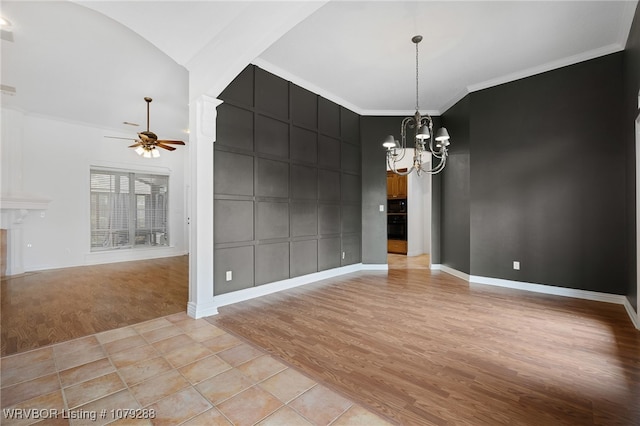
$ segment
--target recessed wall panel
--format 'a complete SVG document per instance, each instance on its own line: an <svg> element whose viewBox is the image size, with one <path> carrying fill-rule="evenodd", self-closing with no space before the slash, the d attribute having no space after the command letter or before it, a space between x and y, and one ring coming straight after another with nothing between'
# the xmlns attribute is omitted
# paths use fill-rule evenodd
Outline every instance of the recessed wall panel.
<svg viewBox="0 0 640 426"><path fill-rule="evenodd" d="M360 117L355 113L343 107L340 108L341 116L341 135L342 139L347 141L350 143L360 145Z"/></svg>
<svg viewBox="0 0 640 426"><path fill-rule="evenodd" d="M322 201L334 201L339 202L341 194L340 173L335 171L319 169L318 172L318 199Z"/></svg>
<svg viewBox="0 0 640 426"><path fill-rule="evenodd" d="M287 198L289 195L289 164L285 162L270 160L262 158L258 158L258 170L256 186L257 186L256 195L267 197L278 197Z"/></svg>
<svg viewBox="0 0 640 426"><path fill-rule="evenodd" d="M254 147L253 140L253 112L224 103L217 107L216 144L252 151Z"/></svg>
<svg viewBox="0 0 640 426"><path fill-rule="evenodd" d="M253 214L253 201L223 200L215 200L214 205L214 235L215 243L240 242L249 241L253 240L253 225L254 221Z"/></svg>
<svg viewBox="0 0 640 426"><path fill-rule="evenodd" d="M339 234L341 229L340 212L340 205L328 205L320 204L318 208L319 234L323 235L330 234Z"/></svg>
<svg viewBox="0 0 640 426"><path fill-rule="evenodd" d="M289 153L289 125L281 121L260 115L256 116L256 152L288 159Z"/></svg>
<svg viewBox="0 0 640 426"><path fill-rule="evenodd" d="M258 110L267 112L283 119L288 119L289 102L288 89L288 82L278 77L259 68L255 68L255 105Z"/></svg>
<svg viewBox="0 0 640 426"><path fill-rule="evenodd" d="M317 143L317 133L294 126L291 131L291 141L290 145L291 153L291 160L297 162L310 163L314 164L317 163L317 152L318 148Z"/></svg>
<svg viewBox="0 0 640 426"><path fill-rule="evenodd" d="M214 294L217 295L252 287L254 284L254 271L253 267L254 261L254 246L244 246L242 247L216 249L214 257ZM226 281L227 271L231 271L231 281Z"/></svg>
<svg viewBox="0 0 640 426"><path fill-rule="evenodd" d="M360 163L360 150L359 146L352 145L347 143L342 143L341 148L341 166L342 170L347 171L354 173L360 173L361 164Z"/></svg>
<svg viewBox="0 0 640 426"><path fill-rule="evenodd" d="M294 277L313 273L318 271L318 248L316 240L309 240L307 241L297 241L291 243L291 259L290 263L291 277Z"/></svg>
<svg viewBox="0 0 640 426"><path fill-rule="evenodd" d="M317 204L314 202L291 202L290 207L290 213L291 235L292 237L313 236L318 234L318 215Z"/></svg>
<svg viewBox="0 0 640 426"><path fill-rule="evenodd" d="M254 89L254 66L248 66L242 71L220 95L219 99L226 101L224 102L230 101L253 107Z"/></svg>
<svg viewBox="0 0 640 426"><path fill-rule="evenodd" d="M256 238L259 240L279 238L285 238L289 237L289 206L287 202L257 202L257 216L256 220L257 226L257 234Z"/></svg>
<svg viewBox="0 0 640 426"><path fill-rule="evenodd" d="M320 132L337 138L340 137L340 107L336 104L324 98L319 97L318 102L318 128Z"/></svg>
<svg viewBox="0 0 640 426"><path fill-rule="evenodd" d="M340 140L329 137L323 135L319 135L318 142L318 162L319 166L337 169L341 168L340 167L341 154L340 152L341 144Z"/></svg>
<svg viewBox="0 0 640 426"><path fill-rule="evenodd" d="M256 285L260 285L289 278L289 242L284 243L266 244L256 246Z"/></svg>
<svg viewBox="0 0 640 426"><path fill-rule="evenodd" d="M295 124L314 129L317 129L317 108L318 96L315 94L293 84L290 85L291 95L291 104L290 113L292 121Z"/></svg>
<svg viewBox="0 0 640 426"><path fill-rule="evenodd" d="M359 233L361 229L361 209L360 205L342 205L342 233Z"/></svg>
<svg viewBox="0 0 640 426"><path fill-rule="evenodd" d="M354 175L346 173L342 173L341 177L342 191L342 201L350 203L359 202L361 198L361 179L359 175Z"/></svg>
<svg viewBox="0 0 640 426"><path fill-rule="evenodd" d="M351 264L359 263L361 258L361 239L360 235L351 235L349 236L343 236L342 241L342 251L344 255L344 258L341 263L343 266Z"/></svg>
<svg viewBox="0 0 640 426"><path fill-rule="evenodd" d="M291 165L291 178L292 198L300 200L317 200L318 177L318 173L317 169L298 165Z"/></svg>
<svg viewBox="0 0 640 426"><path fill-rule="evenodd" d="M214 153L214 165L215 169L214 190L215 194L252 196L254 183L253 162L253 156L239 154L216 150Z"/></svg>
<svg viewBox="0 0 640 426"><path fill-rule="evenodd" d="M321 271L329 269L336 268L341 266L341 239L338 237L318 240L318 270Z"/></svg>

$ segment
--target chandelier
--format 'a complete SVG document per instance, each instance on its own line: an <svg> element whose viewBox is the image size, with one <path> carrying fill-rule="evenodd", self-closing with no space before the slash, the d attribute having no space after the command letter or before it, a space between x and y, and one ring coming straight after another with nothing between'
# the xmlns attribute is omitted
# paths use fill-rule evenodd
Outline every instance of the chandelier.
<svg viewBox="0 0 640 426"><path fill-rule="evenodd" d="M431 138L433 131L433 119L427 114L421 115L419 111L418 83L419 78L418 58L419 54L418 45L424 38L420 35L416 35L411 39L416 48L416 111L414 115L403 119L401 126L401 141L396 140L393 135L387 135L382 146L386 148L387 164L390 170L399 175L409 175L414 169L419 176L421 173L436 174L444 169L448 155L449 135L446 128L442 127L437 130L435 137ZM405 156L407 148L407 134L410 129L414 129L414 150L412 166L403 172L398 171L398 166ZM437 164L429 169L423 167L422 153L430 153L433 158L439 160Z"/></svg>

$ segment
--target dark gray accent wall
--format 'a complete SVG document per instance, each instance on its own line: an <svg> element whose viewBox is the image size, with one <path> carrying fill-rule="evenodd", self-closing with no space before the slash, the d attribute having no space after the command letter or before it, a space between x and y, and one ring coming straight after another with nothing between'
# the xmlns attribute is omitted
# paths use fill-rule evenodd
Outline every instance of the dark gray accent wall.
<svg viewBox="0 0 640 426"><path fill-rule="evenodd" d="M453 188L449 181L459 182L464 173L457 170L467 167L470 179L470 273L474 275L537 283L617 294L627 294L628 229L626 219L626 151L621 124L623 88L621 52L473 93L468 96L468 125L464 119L464 109L458 105L443 115L452 137L452 144L456 144L465 124L469 126L469 163L450 163L442 177L442 231L443 263L447 265L451 258L446 247L458 243L457 235L446 224L448 219L457 215L461 203L446 203L451 188L464 193L464 188ZM513 270L512 261L521 261L521 271ZM452 115L461 117L451 122Z"/></svg>
<svg viewBox="0 0 640 426"><path fill-rule="evenodd" d="M362 211L361 206L360 118L357 114L250 64L219 96L225 102L218 107L217 132L214 154L214 202L215 274L214 291L216 295L338 267L361 262ZM232 271L232 281L226 281L226 271Z"/></svg>
<svg viewBox="0 0 640 426"><path fill-rule="evenodd" d="M442 119L451 136L451 142L446 167L441 173L439 181L440 199L439 212L444 212L439 218L440 230L440 256L439 263L468 274L471 274L470 257L470 240L471 236L470 217L470 96L466 96L443 114Z"/></svg>
<svg viewBox="0 0 640 426"><path fill-rule="evenodd" d="M640 94L640 5L638 5L628 39L624 56L625 95L624 97L625 107L623 128L626 142L626 177L627 181L626 202L627 227L628 231L627 236L628 263L627 276L627 296L634 309L638 310L637 276L636 217L636 180L635 145L635 121L640 113L638 98Z"/></svg>
<svg viewBox="0 0 640 426"><path fill-rule="evenodd" d="M387 217L386 150L381 144L387 134L398 134L403 117L390 117L369 116L361 118L362 152L362 258L364 264L387 264ZM385 212L379 212L379 205L384 205Z"/></svg>

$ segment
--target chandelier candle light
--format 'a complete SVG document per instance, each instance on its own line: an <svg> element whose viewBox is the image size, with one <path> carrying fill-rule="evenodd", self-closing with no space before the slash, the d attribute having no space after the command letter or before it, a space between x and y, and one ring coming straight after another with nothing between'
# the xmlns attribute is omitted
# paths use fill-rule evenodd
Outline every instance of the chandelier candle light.
<svg viewBox="0 0 640 426"><path fill-rule="evenodd" d="M424 38L420 35L416 35L411 39L416 47L416 111L414 116L404 118L401 125L401 141L396 140L393 135L388 135L382 145L386 148L387 164L391 171L399 175L409 175L414 169L419 176L422 173L436 174L442 171L445 167L448 154L449 139L450 138L446 128L442 127L437 130L434 138L430 138L433 133L433 119L427 114L421 115L419 111L418 83L419 79L418 56L418 45ZM411 168L404 172L398 171L397 166L400 161L404 158L407 147L406 137L409 129L415 129L413 164ZM427 152L431 153L432 157L439 160L437 165L429 169L423 168L422 154Z"/></svg>

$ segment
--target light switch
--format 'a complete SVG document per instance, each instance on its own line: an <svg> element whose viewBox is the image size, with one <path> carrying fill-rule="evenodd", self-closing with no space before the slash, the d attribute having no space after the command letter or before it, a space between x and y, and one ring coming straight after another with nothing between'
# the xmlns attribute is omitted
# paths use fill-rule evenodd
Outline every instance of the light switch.
<svg viewBox="0 0 640 426"><path fill-rule="evenodd" d="M520 262L518 261L513 261L513 269L516 270L520 270Z"/></svg>
<svg viewBox="0 0 640 426"><path fill-rule="evenodd" d="M382 204L380 205L379 206L379 210L380 212L384 212L384 205Z"/></svg>
<svg viewBox="0 0 640 426"><path fill-rule="evenodd" d="M226 281L231 281L232 279L232 271L226 271Z"/></svg>

